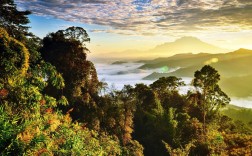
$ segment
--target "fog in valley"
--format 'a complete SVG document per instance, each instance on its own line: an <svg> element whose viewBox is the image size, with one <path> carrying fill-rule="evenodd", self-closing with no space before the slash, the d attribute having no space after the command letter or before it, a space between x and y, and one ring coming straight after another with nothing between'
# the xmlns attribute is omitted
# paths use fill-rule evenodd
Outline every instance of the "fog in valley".
<svg viewBox="0 0 252 156"><path fill-rule="evenodd" d="M118 90L122 89L124 85L131 85L133 86L138 83L143 83L148 85L154 82L156 80L144 80L142 79L154 72L161 73L167 73L172 72L178 69L179 68L173 68L169 69L168 66L166 69L162 68L152 69L139 69L144 63L127 62L123 63L114 64L110 62L104 63L98 62L100 63L94 63L97 71L99 80L107 83L108 85L108 90L113 89L118 89ZM231 97L231 101L230 104L242 107L248 108L252 108L252 97L243 98L235 97ZM180 88L180 93L187 93L188 90L194 88L190 85L192 78L193 77L182 77L183 81L185 82L186 86Z"/></svg>

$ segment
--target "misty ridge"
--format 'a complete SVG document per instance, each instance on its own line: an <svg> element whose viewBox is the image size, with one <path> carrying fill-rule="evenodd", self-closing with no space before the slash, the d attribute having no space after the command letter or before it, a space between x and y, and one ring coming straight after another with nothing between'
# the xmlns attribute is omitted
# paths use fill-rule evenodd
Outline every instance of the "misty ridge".
<svg viewBox="0 0 252 156"><path fill-rule="evenodd" d="M138 61L142 59L146 59L148 60L157 58L162 57L169 57L173 55L187 53L195 53L193 54L205 52L206 53L223 53L230 52L230 50L228 49L220 48L211 44L204 42L199 39L195 37L190 36L186 36L178 39L173 42L168 42L155 46L155 47L145 51L135 50L133 46L131 49L120 52L115 52L105 53L102 57L98 55L94 54L91 53L89 57L90 57L90 59L96 62L112 60L115 61L122 59L126 59L121 61L130 60Z"/></svg>
<svg viewBox="0 0 252 156"><path fill-rule="evenodd" d="M40 9L45 5L47 11L57 11L50 4L60 9L60 15L64 9L59 5L62 1L36 1L29 2L9 0L3 0L0 5L0 155L7 156L41 156L45 155L56 156L72 155L77 156L211 156L219 155L224 156L250 156L252 152L252 109L248 108L252 100L250 87L251 73L250 69L251 50L241 49L234 51L228 51L201 41L194 37L184 37L173 42L161 44L152 49L141 52L132 51L105 55L100 54L95 61L90 61L88 56L90 51L86 45L91 39L87 31L82 27L71 26L65 29L51 32L41 39L29 31L30 11L19 11L15 2ZM90 5L99 10L110 5L127 7L134 3L127 1L117 1L113 3L98 0L94 1L86 0L82 1L64 1L73 10L73 6L78 7L82 4ZM165 7L170 1L140 1L156 8L161 7L167 11ZM145 8L137 7L135 13L142 17L141 11ZM231 6L239 7L243 3L234 2ZM97 15L90 9L92 17ZM173 3L172 7L176 6L180 3ZM223 7L229 7L221 4L219 10ZM109 42L113 42L102 33ZM111 15L106 12L104 17ZM43 28L39 24L38 29ZM181 3L182 8L186 7ZM155 6L159 3L163 5Z"/></svg>
<svg viewBox="0 0 252 156"><path fill-rule="evenodd" d="M181 77L186 81L187 89L182 87L182 92L186 92L190 87L190 84L195 71L200 69L203 65L210 65L217 69L221 75L220 86L232 99L232 103L237 105L251 108L252 106L251 98L252 94L252 85L247 84L251 84L252 76L252 72L251 68L252 64L252 50L242 48L234 51L229 51L226 49L219 48L204 42L194 37L183 37L175 41L162 44L147 52L142 52L142 58L139 56L135 58L127 58L132 53L124 53L125 57L126 58L120 59L122 52L118 56L114 53L115 58L112 58L108 64L109 60L105 60L95 63L100 79L118 89L122 89L124 85L128 84L133 85L137 83L141 83L150 84L158 78L172 76ZM153 54L162 53L161 56L169 55L176 51L181 53L166 57L161 57L155 58L156 57L148 54ZM188 53L188 51L192 51L195 50L194 53ZM148 59L144 60L146 55L148 55ZM154 59L149 59L153 57Z"/></svg>
<svg viewBox="0 0 252 156"><path fill-rule="evenodd" d="M251 61L252 57L252 50L243 49L239 49L239 50L223 54L210 54L206 53L192 54L183 54L175 55L171 57L167 58L162 58L149 61L146 61L144 65L139 68L142 69L149 69L165 67L172 68L181 67L178 70L167 73L159 73L155 72L145 77L144 79L156 79L165 76L172 76L170 75L181 77L192 77L194 71L207 64L212 66L218 70L222 76L220 84L223 89L231 96L242 97L247 97L252 95L252 88L250 84L252 79L252 73L251 69L252 63Z"/></svg>

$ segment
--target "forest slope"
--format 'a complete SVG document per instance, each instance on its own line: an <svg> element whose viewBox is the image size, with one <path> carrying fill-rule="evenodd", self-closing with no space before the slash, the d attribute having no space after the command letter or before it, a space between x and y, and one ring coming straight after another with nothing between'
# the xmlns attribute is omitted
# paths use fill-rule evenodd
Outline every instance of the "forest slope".
<svg viewBox="0 0 252 156"><path fill-rule="evenodd" d="M243 97L251 96L252 92L252 86L250 85L251 81L252 73L251 68L252 64L251 59L252 61L252 50L244 49L240 49L233 52L222 54L210 54L206 53L192 54L185 54L175 55L171 57L165 58L160 58L149 61L146 61L144 65L139 68L144 69L150 69L166 67L169 69L175 68L179 68L178 70L171 72L162 73L154 72L143 79L153 80L162 77L170 76L185 77L193 77L193 71L200 69L204 64L210 64L220 72L222 79L220 85L230 96L234 96Z"/></svg>

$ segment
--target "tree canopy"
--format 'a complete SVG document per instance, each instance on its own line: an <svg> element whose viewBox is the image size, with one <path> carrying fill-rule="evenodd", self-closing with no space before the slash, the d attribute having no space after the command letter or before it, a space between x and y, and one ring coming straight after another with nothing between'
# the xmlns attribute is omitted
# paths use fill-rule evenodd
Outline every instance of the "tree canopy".
<svg viewBox="0 0 252 156"><path fill-rule="evenodd" d="M84 114L80 111L85 111L85 107L87 109L91 108L95 109L97 106L95 99L98 94L98 89L99 82L97 76L96 70L92 62L86 60L86 53L88 50L85 45L84 42L90 41L88 35L84 29L79 27L71 27L64 30L60 30L55 33L51 33L43 39L43 45L40 50L44 60L49 62L56 67L57 70L61 73L66 83L66 85L63 91L56 91L49 87L47 90L49 94L55 97L65 95L70 102L70 106L62 110L67 111L69 109L74 108L72 113L75 120Z"/></svg>
<svg viewBox="0 0 252 156"><path fill-rule="evenodd" d="M30 28L25 25L29 23L28 15L32 13L29 11L21 11L17 10L16 3L15 5L14 0L1 0L0 7L0 26L6 29L6 30L9 34L11 36L17 39L21 39L22 35L28 35L28 28Z"/></svg>
<svg viewBox="0 0 252 156"><path fill-rule="evenodd" d="M103 82L99 82L94 64L86 58L88 50L85 44L91 40L86 31L80 27L72 27L49 34L41 40L35 36L27 37L28 31L25 25L29 22L27 16L30 12L17 10L13 0L2 0L0 6L0 132L0 155L77 155L100 156L115 155L130 156L177 155L181 156L194 155L251 155L252 131L248 124L240 121L236 121L224 114L221 108L229 106L230 98L221 89L218 84L221 77L216 69L207 65L196 71L192 83L195 89L190 89L186 95L179 92L181 86L185 85L181 78L173 76L160 78L149 85L141 83L134 86L126 85L122 90L106 89ZM100 89L106 90L101 94ZM243 109L241 113L246 114Z"/></svg>

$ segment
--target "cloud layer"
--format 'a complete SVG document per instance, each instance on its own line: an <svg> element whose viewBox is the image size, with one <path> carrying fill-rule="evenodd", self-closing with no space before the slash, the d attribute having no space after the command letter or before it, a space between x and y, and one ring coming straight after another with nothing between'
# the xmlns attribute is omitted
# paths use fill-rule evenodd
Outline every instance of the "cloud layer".
<svg viewBox="0 0 252 156"><path fill-rule="evenodd" d="M63 19L68 21L79 22L87 24L95 24L109 27L109 29L103 30L93 30L93 32L104 32L124 34L140 34L138 35L168 34L174 32L181 33L191 31L217 30L228 31L238 31L242 29L251 30L252 28L252 0L112 0L114 1L108 0L14 0L20 8L30 10L35 14L45 16L52 16L56 18Z"/></svg>

